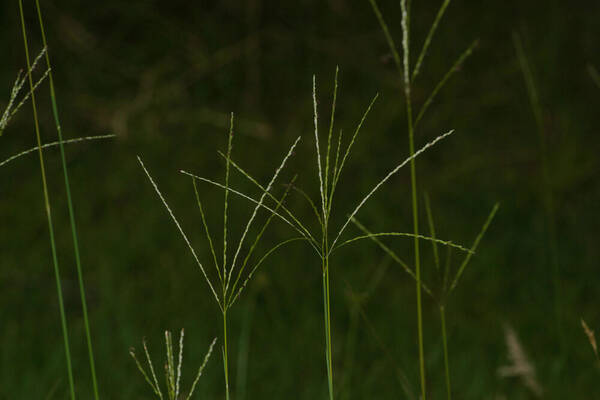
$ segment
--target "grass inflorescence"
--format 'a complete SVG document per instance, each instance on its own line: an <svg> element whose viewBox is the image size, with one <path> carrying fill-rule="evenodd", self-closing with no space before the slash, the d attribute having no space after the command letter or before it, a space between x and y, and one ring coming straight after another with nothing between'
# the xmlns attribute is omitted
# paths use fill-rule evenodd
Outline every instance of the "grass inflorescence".
<svg viewBox="0 0 600 400"><path fill-rule="evenodd" d="M175 356L172 334L169 330L165 331L166 362L165 365L165 376L166 396L164 396L161 387L157 378L153 363L145 339L143 341L143 346L144 352L148 366L149 374L145 369L135 353L135 349L131 348L129 352L139 370L157 398L171 400L178 400L182 398L186 400L190 400L207 363L213 351L217 338L214 338L209 348L190 388L185 397L183 397L183 392L180 385L182 371L184 340L184 329L181 329L179 340L177 362L175 360Z"/></svg>
<svg viewBox="0 0 600 400"><path fill-rule="evenodd" d="M231 310L256 272L272 254L291 243L302 242L308 245L320 268L323 312L323 335L326 387L328 398L349 397L348 387L354 358L351 353L346 356L344 373L340 379L334 372L332 321L332 288L334 259L337 250L369 240L378 245L385 256L385 263L359 294L347 284L351 307L351 331L348 335L348 348L354 349L359 318L364 320L375 337L375 332L363 307L392 262L398 263L414 281L416 292L417 336L419 367L420 398L426 400L427 394L422 293L434 300L439 308L447 399L451 399L452 392L446 314L449 297L456 288L498 210L498 203L493 207L471 246L467 247L438 237L430 199L426 194L424 200L429 234L425 236L420 228L420 195L417 179L416 159L427 150L454 133L452 129L419 146L415 142L415 132L439 92L475 49L477 41L470 44L451 66L418 109L413 106L412 87L424 65L429 48L451 0L443 0L413 65L410 56L411 42L410 1L400 0L402 38L401 49L397 47L376 1L369 0L391 50L403 88L408 138L408 152L378 180L373 183L338 227L332 224L336 191L359 134L379 96L375 94L358 120L351 136L344 140L343 130L336 127L336 110L338 106L339 68L335 70L331 107L324 139L321 129L316 75L312 79L312 109L314 148L319 196L315 201L306 191L296 185L296 175L284 185L280 184L282 172L297 149L300 137L294 141L267 182L263 184L236 161L233 156L234 118L232 113L225 152L219 152L225 163L224 182L219 182L188 171L180 171L190 182L210 253L208 257L213 266L210 270L205 265L146 165L138 156L140 166L191 253L221 313L223 374L226 400L231 398L229 337ZM39 0L35 2L43 49L31 63L22 0L19 4L27 66L25 76L19 74L13 86L8 104L0 120L0 136L14 115L29 98L32 104L37 146L0 162L0 168L17 158L38 151L44 198L60 312L67 368L70 397L74 400L76 393L66 318L43 152L45 148L59 147L83 317L94 398L99 399L99 392L73 202L64 145L83 141L109 138L115 135L92 136L70 139L63 138L48 47ZM358 214L370 199L404 167L410 168L412 232L393 231L373 232L357 219ZM144 368L132 348L130 353L144 378L159 399L178 400L183 393L180 387L184 331L181 330L178 356L176 360L171 332L165 331L166 357L165 373L166 396L159 384L145 340L143 344L148 369ZM212 236L198 184L207 184L223 189L222 237ZM46 79L49 83L51 106L58 140L44 144L41 137L35 91ZM230 199L234 194L254 205L237 242L231 240ZM275 219L293 229L295 236L269 245L268 250L256 259L255 254L266 231ZM309 204L319 228L315 231L285 204L291 193L299 194ZM434 264L441 285L425 281L422 276L421 241L431 242ZM541 114L537 97L520 42L515 38L515 44L526 81L538 127L541 131ZM381 238L408 239L413 241L414 261L411 267L390 247L382 242ZM259 189L260 195L256 198L231 186L231 172L238 173ZM395 364L382 341L378 340L406 393L412 398L407 376ZM185 399L190 399L216 342L215 337ZM43 58L46 64L42 77L34 81L32 73ZM454 251L465 255L462 262L454 269L452 259ZM243 374L238 371L238 391L245 390L245 366ZM350 237L344 235L352 226L361 233ZM27 80L30 91L17 101ZM446 246L446 257L443 261L439 246ZM274 194L276 187L284 187L283 193ZM247 362L240 356L241 363Z"/></svg>
<svg viewBox="0 0 600 400"><path fill-rule="evenodd" d="M432 40L451 0L443 1L429 29L413 68L410 59L411 36L410 1L400 0L402 38L401 43L402 52L400 52L392 36L385 20L384 15L375 0L369 0L375 15L381 27L393 57L403 89L409 147L409 155L415 155L415 130L438 94L452 76L472 53L477 45L477 39L467 47L446 72L420 107L415 117L413 109L412 90L413 83L421 71ZM417 180L416 163L414 158L410 161L411 179L411 191L414 244L414 255L415 271L411 274L415 279L416 288L417 330L420 384L421 389L420 398L425 400L427 396L427 391L423 334L422 298L421 293L424 289L431 294L422 283L420 246L418 241L423 238L419 233L419 199ZM445 357L447 394L450 399L450 383L447 358L446 337L445 306L441 303L440 307ZM459 269L453 282L449 289L451 293L473 253L469 252L463 264ZM433 240L434 259L439 267L439 256L437 248L439 241ZM427 199L430 233L435 239L435 232ZM496 213L497 205L491 212L491 218ZM402 261L403 268L408 269L407 265ZM453 248L448 247L449 255Z"/></svg>

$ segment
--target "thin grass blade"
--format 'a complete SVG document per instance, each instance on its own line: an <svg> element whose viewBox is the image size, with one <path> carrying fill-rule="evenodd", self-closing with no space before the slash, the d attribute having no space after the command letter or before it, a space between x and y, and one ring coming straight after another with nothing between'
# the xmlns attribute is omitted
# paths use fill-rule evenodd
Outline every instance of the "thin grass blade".
<svg viewBox="0 0 600 400"><path fill-rule="evenodd" d="M175 399L179 399L180 384L181 374L182 363L183 357L183 353L184 329L182 328L180 332L179 349L178 359L177 372L175 387Z"/></svg>
<svg viewBox="0 0 600 400"><path fill-rule="evenodd" d="M232 306L238 298L247 284L251 279L253 275L263 262L274 252L278 249L286 244L297 241L308 240L303 237L295 237L297 238L288 239L279 243L273 247L263 255L259 261L254 265L250 272L248 276L240 286L237 292L230 302L228 308Z"/></svg>
<svg viewBox="0 0 600 400"><path fill-rule="evenodd" d="M444 0L439 10L429 31L423 46L417 60L417 62L413 71L411 81L415 79L420 71L421 65L422 67L423 60L426 55L432 39L437 29L439 23L444 14L446 9L450 2L450 0Z"/></svg>
<svg viewBox="0 0 600 400"><path fill-rule="evenodd" d="M266 210L276 215L279 219L287 224L295 230L305 238L311 245L315 250L320 258L320 250L316 247L314 239L306 234L302 229L295 225L286 218L279 213L262 203L261 207ZM195 175L181 169L181 173L195 178L199 180L213 185L229 191L255 204L259 204L259 201L243 193L233 189L232 188L226 189L224 185L213 181L212 180Z"/></svg>
<svg viewBox="0 0 600 400"><path fill-rule="evenodd" d="M415 120L414 124L415 130L419 123L422 119L425 113L437 95L440 90L444 87L448 80L452 77L454 73L460 70L460 67L465 61L473 52L473 51L477 46L480 40L475 40L459 57L436 86L432 92L423 104L420 109Z"/></svg>
<svg viewBox="0 0 600 400"><path fill-rule="evenodd" d="M270 192L275 182L289 159L293 154L296 147L300 140L300 137L298 137L276 170L265 190L260 197L259 202L255 207L251 216L247 223L244 231L241 237L231 265L229 273L227 277L227 282L225 288L225 293L227 291L236 262L240 252L249 230L257 214L259 209L263 204L266 197L266 193Z"/></svg>
<svg viewBox="0 0 600 400"><path fill-rule="evenodd" d="M326 214L326 204L324 188L324 183L320 150L318 130L318 115L317 108L316 85L316 77L317 76L313 75L313 103L314 125L315 143L318 168L319 186L321 198L322 206L322 210L324 217Z"/></svg>
<svg viewBox="0 0 600 400"><path fill-rule="evenodd" d="M228 201L229 191L225 189L224 198L224 211L223 252L223 277L225 278L227 275L227 235L228 205ZM235 114L231 113L230 122L230 129L228 137L227 157L226 164L225 187L227 188L229 187L230 165L231 154L232 150L233 130L233 125L234 115ZM222 285L226 282L221 281Z"/></svg>
<svg viewBox="0 0 600 400"><path fill-rule="evenodd" d="M447 241L439 239L432 237L421 235L416 235L412 233L398 232L382 232L380 233L372 233L365 235L361 235L342 242L332 249L331 251L339 249L341 247L360 240L367 239L371 239L375 237L402 237L417 238L421 240L426 240L436 244L440 244L445 246L449 246L460 250L467 253L473 252L461 245L453 243L452 241Z"/></svg>
<svg viewBox="0 0 600 400"><path fill-rule="evenodd" d="M270 223L275 216L276 215L271 213L264 224L259 232L256 236L254 241L249 250L241 266L238 270L237 276L231 289L231 293L234 293L238 283L245 268L250 258L255 251L256 247ZM274 211L278 211L288 195L290 189L297 178L297 174L292 180L290 184L288 184L286 190L281 198L278 202L276 206Z"/></svg>
<svg viewBox="0 0 600 400"><path fill-rule="evenodd" d="M218 338L214 338L211 344L202 364L200 367L195 379L193 382L192 386L188 395L185 400L190 400L194 392L196 386L211 355L213 351L213 348Z"/></svg>
<svg viewBox="0 0 600 400"><path fill-rule="evenodd" d="M382 242L375 236L372 236L371 239L387 254L397 263L416 281L416 276L414 271L409 267L407 263L402 260L397 254ZM361 223L355 218L353 218L352 221L357 227L368 235L372 233ZM433 294L426 284L421 281L421 286L424 291L429 295L433 297Z"/></svg>
<svg viewBox="0 0 600 400"><path fill-rule="evenodd" d="M242 168L236 163L232 160L230 160L231 165L235 168L245 177L256 186L271 199L277 203L278 199L273 195L269 192L267 192L265 187L262 185L246 171ZM292 212L284 205L282 205L281 208L288 216L292 221L296 223L299 228L303 231L305 235L313 240L316 245L316 241L310 232ZM218 153L223 157L227 157L220 152Z"/></svg>
<svg viewBox="0 0 600 400"><path fill-rule="evenodd" d="M424 196L425 200L425 205L428 222L430 232L430 236L435 239L436 238L436 234L430 202L429 196L426 192ZM440 262L437 244L435 241L432 241L432 245L434 257L434 262L437 270L440 271Z"/></svg>
<svg viewBox="0 0 600 400"><path fill-rule="evenodd" d="M334 81L334 89L330 122L328 137L326 157L325 178L324 188L325 190L325 199L327 199L329 191L329 176L330 162L331 142L333 130L335 114L336 107L338 86L338 82L339 66L336 66L336 69ZM329 208L326 204L326 208L329 209Z"/></svg>
<svg viewBox="0 0 600 400"><path fill-rule="evenodd" d="M159 389L156 388L154 384L150 379L148 375L141 365L141 364L138 359L133 348L130 348L129 354L134 360L136 364L138 369L142 374L148 384L149 384L156 395L162 398Z"/></svg>
<svg viewBox="0 0 600 400"><path fill-rule="evenodd" d="M32 67L29 52L29 48L22 1L23 0L19 0L19 9L23 40L28 72L27 74L31 95L35 132L38 148L39 160L44 198L44 203L49 233L49 237L52 256L52 260L55 278L61 325L69 385L69 391L71 399L75 400L75 394L73 373L66 317L63 298L61 279L57 255L53 222L48 188L46 176L44 159L42 149L41 138L35 93L33 89L34 85L32 75Z"/></svg>
<svg viewBox="0 0 600 400"><path fill-rule="evenodd" d="M147 346L145 339L143 341L143 346L145 354L154 383L154 386L156 389L160 399L163 399L162 390L161 392L160 388L153 365Z"/></svg>
<svg viewBox="0 0 600 400"><path fill-rule="evenodd" d="M398 49L391 35L388 27L378 6L375 0L369 0L375 14L383 32L385 36L389 48L391 52L396 66L400 75L402 75L402 62L399 54Z"/></svg>
<svg viewBox="0 0 600 400"><path fill-rule="evenodd" d="M477 248L481 240L485 234L487 230L499 208L499 203L496 203L487 218L481 230L477 236L471 248L472 252L468 253L463 262L459 268L457 273L450 288L449 292L452 292L456 287L460 278L464 272L466 267L470 261L472 256Z"/></svg>
<svg viewBox="0 0 600 400"><path fill-rule="evenodd" d="M54 120L58 138L64 179L72 238L78 281L86 339L90 369L92 378L94 398L99 400L98 384L96 374L93 348L91 336L83 274L75 215L71 191L66 158L64 147L62 143L63 139L61 124L59 116L56 95L56 91L54 83L49 53L47 50L45 54L46 65L50 89L50 96ZM41 8L38 0L36 0L36 8L41 35L44 48L48 48Z"/></svg>
<svg viewBox="0 0 600 400"><path fill-rule="evenodd" d="M348 225L356 214L376 191L404 166L441 140L442 140L455 132L451 130L439 136L432 141L428 143L405 160L391 171L380 181L373 188L359 203L351 214L341 228L331 246L333 248Z"/></svg>
<svg viewBox="0 0 600 400"><path fill-rule="evenodd" d="M373 98L365 111L362 116L360 121L355 130L351 140L348 146L342 159L338 170L332 185L331 191L329 196L328 207L328 214L331 210L331 207L333 196L343 168L354 144L357 136L366 118L378 97L380 95L377 93ZM340 133L340 141L341 139L341 131ZM337 165L337 159L336 162Z"/></svg>
<svg viewBox="0 0 600 400"><path fill-rule="evenodd" d="M292 189L296 192L300 194L309 204L317 219L319 223L319 225L323 225L323 222L318 210L315 204L308 194L303 190L295 185L291 185Z"/></svg>
<svg viewBox="0 0 600 400"><path fill-rule="evenodd" d="M180 224L163 196L154 180L149 173L140 157L138 155L138 160L142 168L146 174L149 180L172 219L179 231L191 252L196 262L200 268L202 273L218 304L221 309L223 307L215 290L208 276L187 236L183 230Z"/></svg>
<svg viewBox="0 0 600 400"><path fill-rule="evenodd" d="M41 146L41 149L44 149L60 145L61 144L72 144L81 142L85 141L89 141L107 139L117 137L113 133L108 135L104 135L83 137L72 139L65 140L61 142L58 141L47 143ZM37 146L32 148L18 153L6 159L0 163L0 168L11 162L19 158L34 152L40 150L40 146Z"/></svg>
<svg viewBox="0 0 600 400"><path fill-rule="evenodd" d="M173 349L172 336L171 332L167 330L165 333L165 342L167 353L167 360L166 369L168 389L170 399L175 399L175 370Z"/></svg>
<svg viewBox="0 0 600 400"><path fill-rule="evenodd" d="M209 243L209 247L212 255L214 263L218 276L220 282L223 283L223 279L219 267L217 258L212 239L210 234L205 216L202 205L197 188L196 181L193 177L192 180L195 195L199 209L204 229Z"/></svg>
<svg viewBox="0 0 600 400"><path fill-rule="evenodd" d="M338 137L338 142L336 150L336 155L335 162L333 170L333 178L334 180L338 173L338 167L340 152L343 134L343 130L341 128Z"/></svg>

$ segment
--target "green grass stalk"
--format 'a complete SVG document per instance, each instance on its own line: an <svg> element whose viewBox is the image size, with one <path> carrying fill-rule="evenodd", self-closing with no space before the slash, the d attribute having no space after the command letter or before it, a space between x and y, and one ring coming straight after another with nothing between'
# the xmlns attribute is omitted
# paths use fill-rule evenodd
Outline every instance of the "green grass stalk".
<svg viewBox="0 0 600 400"><path fill-rule="evenodd" d="M375 15L381 27L391 52L403 84L407 121L407 131L408 131L411 174L411 193L415 264L414 279L415 277L417 304L417 327L419 354L419 371L421 386L421 399L426 400L426 380L424 356L421 290L423 286L421 279L421 269L419 241L422 237L419 233L418 189L416 172L414 136L415 130L427 110L440 90L463 62L470 56L478 41L476 41L464 51L442 78L420 108L415 119L413 115L411 92L412 81L418 76L429 47L441 20L451 0L444 0L441 5L430 28L417 59L416 64L411 74L410 67L410 1L404 0L400 1L402 17L401 21L402 35L402 60L381 11L377 5L376 0L369 0ZM434 242L435 259L438 266L437 249Z"/></svg>
<svg viewBox="0 0 600 400"><path fill-rule="evenodd" d="M223 339L224 343L223 348L223 353L224 373L226 393L226 399L228 400L230 399L229 386L228 360L227 329L227 309L225 308L222 313L223 327Z"/></svg>
<svg viewBox="0 0 600 400"><path fill-rule="evenodd" d="M251 291L250 302L244 307L242 327L239 339L236 373L236 391L235 391L237 400L245 400L247 391L248 365L250 341L254 310L256 303L255 294Z"/></svg>
<svg viewBox="0 0 600 400"><path fill-rule="evenodd" d="M426 400L426 382L423 331L422 310L421 281L421 267L420 260L419 231L416 167L416 159L412 158L410 162L411 188L412 212L413 219L414 247L417 306L417 319L419 362L419 367L421 387L421 396L422 400ZM402 21L401 21L403 36L402 40L403 54L403 69L404 89L407 118L407 125L409 140L409 156L413 158L415 151L413 121L411 91L410 64L410 58L409 13L406 0L401 0Z"/></svg>
<svg viewBox="0 0 600 400"><path fill-rule="evenodd" d="M323 300L324 310L325 328L326 350L325 352L326 356L326 365L328 382L329 396L330 400L334 400L333 383L332 349L331 332L331 319L330 296L329 273L329 258L328 256L324 258L323 267L324 271L323 274Z"/></svg>
<svg viewBox="0 0 600 400"><path fill-rule="evenodd" d="M446 383L447 400L451 400L451 386L448 351L447 336L446 324L445 303L445 298L442 298L439 305L442 337L444 358L445 383ZM436 237L436 231L428 193L425 193L424 200L425 198L425 205L429 228L431 237L435 239ZM440 266L441 268L437 242L432 240L432 246L434 257L434 263L437 271L440 273ZM449 264L446 262L446 269L443 273L444 276L442 286L442 296L444 296L447 279L447 275L449 268ZM449 252L447 253L449 256L452 247L448 247Z"/></svg>
<svg viewBox="0 0 600 400"><path fill-rule="evenodd" d="M233 114L231 115L227 153L224 157L226 162L225 184L223 185L205 178L184 171L180 172L191 177L195 195L203 225L217 273L218 281L213 284L190 241L140 157L138 157L139 163L181 235L194 258L217 303L222 316L223 332L223 344L222 351L226 399L230 399L229 379L228 318L228 312L258 268L268 256L283 245L299 240L309 240L302 229L296 228L302 237L285 240L275 245L252 267L244 280L241 279L251 257L264 233L272 220L276 216L293 226L295 226L278 212L280 208L287 211L283 204L296 177L294 177L282 197L278 199L270 193L277 179L292 154L301 138L297 138L283 159L266 187L259 184L256 180L234 163L231 159L233 132ZM212 239L208 227L197 186L196 180L209 183L225 190L223 223L224 224L222 265L219 265ZM227 257L228 239L227 227L228 223L228 208L229 191L253 202L255 206L242 234L233 257L229 262ZM230 166L234 166L254 183L260 187L263 192L258 201L245 194L232 189L229 185ZM256 219L258 210L262 208L270 212L269 216L250 246L247 255L240 263L238 257L253 223ZM273 209L264 204L267 197L277 201ZM237 277L233 278L233 274L237 268Z"/></svg>
<svg viewBox="0 0 600 400"><path fill-rule="evenodd" d="M57 107L56 94L49 54L46 50L45 57L47 66L52 110L58 137L64 179L67 197L67 201L73 246L77 272L84 324L90 369L92 379L94 396L95 400L99 400L99 395L94 356L88 313L85 289L82 270L78 236L75 220L75 215L65 154L63 142L62 130ZM36 7L39 23L43 45L46 49L48 47L39 0L36 0Z"/></svg>
<svg viewBox="0 0 600 400"><path fill-rule="evenodd" d="M45 208L48 226L56 284L62 330L67 368L70 396L72 400L75 400L75 394L73 374L68 334L66 316L62 292L61 280L56 248L49 195L45 169L38 115L34 89L34 84L31 71L31 63L22 0L19 0L19 10L26 58L28 70L28 76L34 120L36 138L38 146L38 150L44 197Z"/></svg>
<svg viewBox="0 0 600 400"><path fill-rule="evenodd" d="M313 103L315 144L318 172L318 180L320 196L320 207L302 190L288 184L288 189L293 188L305 198L315 213L321 229L321 237L319 241L291 211L281 204L283 199L279 200L270 193L271 183L265 188L228 156L224 156L230 164L263 192L260 201L220 183L182 171L181 172L194 178L229 191L255 204L257 209L262 208L271 213L269 219L276 217L294 229L301 237L289 239L279 243L266 253L264 257L257 263L247 279L239 288L238 294L231 290L229 299L224 303L227 308L233 304L256 268L276 249L290 242L301 240L307 242L318 256L322 273L325 349L325 356L329 399L334 400L334 384L331 318L330 256L339 247L366 237L362 236L342 242L340 240L342 234L358 212L365 204L392 176L426 150L453 133L452 130L437 137L419 149L394 168L369 191L357 205L336 233L331 241L329 237L329 221L333 200L333 196L343 168L365 119L377 97L373 98L362 117L341 158L340 156L341 132L338 141L334 163L330 163L331 147L337 88L338 70L336 69L334 98L324 163L324 169L319 141L316 87L316 77L313 76ZM411 233L388 232L371 234L371 236L406 236L414 238L432 239ZM273 209L263 203L266 196L277 202L277 207ZM239 274L232 287L236 288L239 280ZM237 252L233 259L234 265L237 256ZM226 280L230 280L231 270ZM323 177L324 173L330 176Z"/></svg>
<svg viewBox="0 0 600 400"><path fill-rule="evenodd" d="M449 364L448 349L447 336L446 321L445 306L441 304L440 309L440 314L442 335L443 345L444 359L445 377L447 397L448 400L451 400L451 384Z"/></svg>

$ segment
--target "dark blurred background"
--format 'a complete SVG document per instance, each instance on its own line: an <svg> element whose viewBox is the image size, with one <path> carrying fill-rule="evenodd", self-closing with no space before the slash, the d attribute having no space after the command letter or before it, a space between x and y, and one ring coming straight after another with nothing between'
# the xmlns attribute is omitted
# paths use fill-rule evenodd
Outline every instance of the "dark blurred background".
<svg viewBox="0 0 600 400"><path fill-rule="evenodd" d="M220 313L192 257L136 160L141 154L208 268L212 268L190 179L178 173L182 168L222 182L225 166L217 151L225 149L230 111L236 114L233 158L265 183L297 135L303 139L281 182L298 173L298 183L316 200L318 191L312 127L311 78L316 73L319 87L322 141L326 132L336 64L341 68L336 129L343 128L348 138L374 93L381 95L365 124L341 180L332 223L338 226L366 191L409 153L401 82L369 1L179 1L102 1L42 0L64 133L67 138L114 133L117 139L66 146L76 212L102 398L146 399L152 395L127 352L146 338L159 369L164 356L163 331L186 329L183 383L187 388L212 338L221 334ZM579 323L582 316L592 328L600 328L598 269L600 231L598 139L600 89L587 71L588 64L600 66L599 2L513 1L455 1L449 6L413 89L415 105L421 104L457 57L476 38L480 45L437 97L416 134L417 148L453 127L457 133L423 155L416 164L420 193L429 192L439 237L470 246L493 204L499 200L501 208L448 305L450 361L455 399L527 399L536 397L518 378L499 378L497 369L509 364L504 328L511 325L535 368L546 399L593 398L600 395L598 364ZM0 168L0 399L66 398L67 380L37 156L31 155ZM231 312L231 374L233 399L326 398L320 264L305 245L293 245L269 259ZM413 393L419 391L414 281L369 241L338 251L332 266L332 295L335 383L341 398L406 398L399 376L405 374ZM91 385L60 163L56 148L46 154L79 398L91 398ZM358 215L373 231L412 231L409 169L400 172ZM0 6L1 43L0 104L3 110L18 70L25 65L16 1L3 1ZM424 316L426 362L431 399L445 396L440 323L436 304L425 296ZM512 39L513 32L520 33L539 93L550 183L544 190L538 133ZM0 138L0 160L35 145L31 109L27 103ZM417 55L441 1L412 2L412 54ZM223 398L222 361L216 350L198 387L198 398ZM217 237L221 235L222 190L200 184L209 224ZM555 313L551 247L547 238L552 219L555 225L559 271L559 321ZM38 93L44 141L55 140L47 84ZM232 196L231 241L237 240L252 206ZM401 41L399 2L378 1L398 45ZM33 0L24 1L33 52L41 48ZM270 227L261 249L293 233L278 221ZM396 239L384 241L412 265L412 240ZM434 270L431 246L422 242L424 277L431 279ZM312 212L300 196L291 196L289 206L307 219ZM232 185L259 197L259 193L240 174L232 173ZM357 311L355 299L382 270L384 274ZM551 191L555 210L545 213L544 197ZM421 196L421 231L428 231ZM462 261L454 254L453 268Z"/></svg>

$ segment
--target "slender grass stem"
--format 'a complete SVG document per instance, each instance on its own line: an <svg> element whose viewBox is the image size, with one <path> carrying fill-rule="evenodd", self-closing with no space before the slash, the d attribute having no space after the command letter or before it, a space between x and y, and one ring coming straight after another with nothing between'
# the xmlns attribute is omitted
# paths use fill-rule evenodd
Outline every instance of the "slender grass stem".
<svg viewBox="0 0 600 400"><path fill-rule="evenodd" d="M403 66L404 88L407 119L407 124L409 140L409 154L411 158L410 164L411 176L411 191L413 222L413 231L415 235L414 242L415 268L416 282L418 338L421 391L422 400L426 400L426 383L424 353L422 313L421 284L421 270L420 259L418 210L417 191L416 164L414 156L415 152L412 108L411 91L410 64L410 55L409 46L410 42L409 29L409 12L406 0L401 0L402 19L401 23L402 27Z"/></svg>
<svg viewBox="0 0 600 400"><path fill-rule="evenodd" d="M28 75L34 120L36 138L39 150L38 150L45 206L47 218L54 271L58 298L61 323L67 366L70 396L72 400L75 400L75 392L67 326L66 316L62 292L62 287L57 255L49 196L42 147L37 108L34 90L34 85L31 70L31 65L27 35L22 0L19 0L19 10L26 58L28 70Z"/></svg>
<svg viewBox="0 0 600 400"><path fill-rule="evenodd" d="M445 375L446 383L447 399L451 400L451 385L449 365L447 338L445 307L445 306L441 304L440 309L440 315L442 331L443 348L444 354Z"/></svg>
<svg viewBox="0 0 600 400"><path fill-rule="evenodd" d="M70 187L70 184L63 141L62 130L57 107L56 94L51 65L48 51L45 51L45 57L47 66L52 110L58 137L66 192L69 216L78 280L82 309L88 354L90 368L93 386L94 398L98 400L99 396L94 357L88 313L86 297L79 246L79 242L75 220L75 215ZM36 6L40 29L44 48L48 47L39 0L36 0Z"/></svg>
<svg viewBox="0 0 600 400"><path fill-rule="evenodd" d="M330 297L329 270L329 258L326 254L323 259L323 297L325 328L326 350L326 364L328 381L329 397L330 400L334 400L333 383L332 351L331 332L331 320Z"/></svg>
<svg viewBox="0 0 600 400"><path fill-rule="evenodd" d="M230 400L229 385L228 362L228 352L227 329L227 308L225 308L222 314L223 318L223 354L224 370L224 374L226 394L226 400Z"/></svg>

